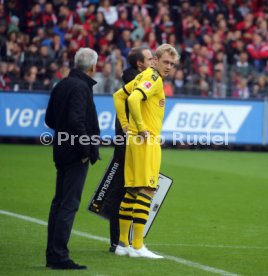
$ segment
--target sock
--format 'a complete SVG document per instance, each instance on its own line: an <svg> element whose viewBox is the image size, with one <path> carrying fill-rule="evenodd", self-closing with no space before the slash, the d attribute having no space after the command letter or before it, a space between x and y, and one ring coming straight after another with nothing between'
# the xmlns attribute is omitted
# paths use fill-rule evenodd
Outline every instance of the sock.
<svg viewBox="0 0 268 276"><path fill-rule="evenodd" d="M132 246L136 249L140 249L143 245L143 237L145 225L148 219L150 209L151 201L151 196L147 194L142 193L138 193L133 209L133 227L134 231L133 238Z"/></svg>
<svg viewBox="0 0 268 276"><path fill-rule="evenodd" d="M130 227L132 220L133 207L135 202L135 197L134 195L127 192L126 193L121 203L119 213L119 221L120 231L119 244L124 246L128 246L129 244L129 233Z"/></svg>

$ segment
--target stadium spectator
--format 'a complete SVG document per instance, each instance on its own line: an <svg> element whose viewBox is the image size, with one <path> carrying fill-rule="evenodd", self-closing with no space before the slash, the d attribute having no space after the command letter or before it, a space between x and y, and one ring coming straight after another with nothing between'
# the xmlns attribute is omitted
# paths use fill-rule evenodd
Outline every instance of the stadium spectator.
<svg viewBox="0 0 268 276"><path fill-rule="evenodd" d="M139 12L143 18L148 15L149 15L149 9L148 11L149 5L145 5L146 1L142 0L137 0L132 4L131 13L132 11L132 15L133 19Z"/></svg>
<svg viewBox="0 0 268 276"><path fill-rule="evenodd" d="M48 3L45 3L43 12L42 13L42 25L46 28L52 27L56 25L58 20L56 15L54 11L52 3L46 2Z"/></svg>
<svg viewBox="0 0 268 276"><path fill-rule="evenodd" d="M166 97L170 97L174 96L173 88L172 83L170 80L165 80L163 86L163 87L165 94Z"/></svg>
<svg viewBox="0 0 268 276"><path fill-rule="evenodd" d="M244 42L248 43L252 40L252 36L255 31L254 21L254 17L252 13L248 13L250 14L246 14L242 21L238 23L237 22L236 29L237 30L241 31Z"/></svg>
<svg viewBox="0 0 268 276"><path fill-rule="evenodd" d="M175 72L174 83L174 95L186 95L187 92L185 86L184 74L183 70L180 69Z"/></svg>
<svg viewBox="0 0 268 276"><path fill-rule="evenodd" d="M125 29L122 33L118 41L118 46L121 51L122 55L125 57L127 57L128 54L133 45L131 39L131 35L130 31Z"/></svg>
<svg viewBox="0 0 268 276"><path fill-rule="evenodd" d="M232 82L232 72L240 61L240 55L243 51L248 53L248 64L256 74L264 74L268 71L266 64L268 57L267 51L268 23L266 15L268 11L267 5L262 1L221 0L217 1L173 1L161 0L157 1L141 0L118 1L114 0L90 1L70 1L66 0L56 1L43 0L39 1L29 0L25 1L9 0L0 5L0 52L2 61L10 61L12 53L10 50L16 42L15 51L20 48L21 54L25 54L26 72L33 63L27 59L33 44L39 49L43 45L49 46L49 55L61 66L62 56L65 56L65 64L71 63L76 50L81 47L90 47L96 49L100 54L100 61L97 71L102 72L102 67L106 59L115 48L120 48L124 57L126 57L130 48L134 46L145 45L153 49L157 48L160 43L167 42L174 46L180 52L186 80L188 85L198 72L200 63L206 63L209 70L209 77L213 76L213 64L224 63L224 68L229 95L233 93ZM250 88L253 83L254 76L243 69L243 77L247 79ZM58 34L60 38L60 48L57 41L53 46L54 34ZM68 54L61 54L66 50ZM19 77L23 78L23 74Z"/></svg>
<svg viewBox="0 0 268 276"><path fill-rule="evenodd" d="M255 31L260 35L265 38L266 36L267 38L268 30L268 24L266 19L262 16L263 17L258 17L256 20L256 29Z"/></svg>
<svg viewBox="0 0 268 276"><path fill-rule="evenodd" d="M45 88L42 82L37 78L37 74L38 70L37 67L33 66L25 73L24 78L19 84L19 90L25 90L32 91L37 90L41 91L45 89Z"/></svg>
<svg viewBox="0 0 268 276"><path fill-rule="evenodd" d="M81 19L79 15L75 10L73 11L70 9L68 5L61 5L59 9L59 17L61 18L65 18L67 21L67 28L70 29L76 24L80 24L82 23Z"/></svg>
<svg viewBox="0 0 268 276"><path fill-rule="evenodd" d="M124 30L126 29L131 31L134 28L132 22L128 20L128 14L126 8L121 8L119 11L119 16L118 20L114 23L114 26L117 30L118 34L119 34Z"/></svg>
<svg viewBox="0 0 268 276"><path fill-rule="evenodd" d="M251 96L255 98L263 98L268 96L267 78L265 75L261 75L257 78L256 82L254 82L252 90L252 94Z"/></svg>
<svg viewBox="0 0 268 276"><path fill-rule="evenodd" d="M107 56L106 61L107 62L111 63L112 65L113 63L117 66L118 65L123 70L125 70L127 67L127 60L123 55L122 57L121 50L117 48L113 50L109 56Z"/></svg>
<svg viewBox="0 0 268 276"><path fill-rule="evenodd" d="M8 33L9 33L13 32L18 33L20 32L19 23L19 18L17 16L13 15L14 16L11 16L9 25L8 26Z"/></svg>
<svg viewBox="0 0 268 276"><path fill-rule="evenodd" d="M61 46L66 46L66 40L65 35L67 34L68 28L68 22L66 18L64 17L60 17L56 26L54 26L53 31L53 33L58 34L60 37Z"/></svg>
<svg viewBox="0 0 268 276"><path fill-rule="evenodd" d="M94 48L95 44L95 39L93 35L84 28L81 28L80 33L77 39L78 45L79 48L84 47Z"/></svg>
<svg viewBox="0 0 268 276"><path fill-rule="evenodd" d="M155 31L151 31L151 32L147 34L144 38L144 42L143 44L154 51L156 50L159 44L158 43L156 38L156 34Z"/></svg>
<svg viewBox="0 0 268 276"><path fill-rule="evenodd" d="M22 71L22 67L14 63L16 62L12 61L9 61L8 64L8 74L11 80L12 88L15 92L19 90L19 84L21 80Z"/></svg>
<svg viewBox="0 0 268 276"><path fill-rule="evenodd" d="M88 4L87 9L83 16L84 16L84 22L90 25L91 22L95 20L95 5L93 4Z"/></svg>
<svg viewBox="0 0 268 276"><path fill-rule="evenodd" d="M112 72L112 64L108 62L105 62L102 69L102 72L97 72L94 78L97 82L98 83L95 88L94 93L99 93L99 94L103 93L106 94L110 94L113 92L114 82L114 72Z"/></svg>
<svg viewBox="0 0 268 276"><path fill-rule="evenodd" d="M154 24L152 22L152 18L148 15L144 17L143 20L143 24L144 36L148 36L150 33L154 31Z"/></svg>
<svg viewBox="0 0 268 276"><path fill-rule="evenodd" d="M55 73L49 85L51 87L49 88L54 88L54 87L58 82L64 78L65 78L69 75L70 69L71 66L68 66L62 65L57 68L56 69Z"/></svg>
<svg viewBox="0 0 268 276"><path fill-rule="evenodd" d="M38 55L37 63L35 64L38 68L38 73L39 77L43 80L46 76L49 66L53 59L49 56L49 50L48 46L44 45L42 46L41 46L39 50Z"/></svg>
<svg viewBox="0 0 268 276"><path fill-rule="evenodd" d="M223 68L217 68L215 71L215 72L212 85L212 97L215 98L225 98L227 94L227 89L224 78L224 72Z"/></svg>
<svg viewBox="0 0 268 276"><path fill-rule="evenodd" d="M7 91L12 89L12 85L10 75L9 77L8 67L8 63L6 62L0 62L0 89L4 91Z"/></svg>
<svg viewBox="0 0 268 276"><path fill-rule="evenodd" d="M7 23L5 19L3 18L1 18L0 21L0 56L1 60L5 60L6 59L7 51L7 38L6 34L7 30Z"/></svg>
<svg viewBox="0 0 268 276"><path fill-rule="evenodd" d="M177 52L181 52L181 48L178 43L176 35L173 33L169 34L168 33L167 39L167 43L173 46L177 51Z"/></svg>
<svg viewBox="0 0 268 276"><path fill-rule="evenodd" d="M262 72L262 69L263 71L265 65L265 61L268 57L268 43L263 41L263 39L260 35L255 33L253 36L252 41L247 47L247 50L250 56L253 60L253 64L255 68L258 72Z"/></svg>
<svg viewBox="0 0 268 276"><path fill-rule="evenodd" d="M39 3L34 3L32 6L31 10L27 13L27 31L31 38L35 36L37 31L38 27L42 26L42 19L41 8Z"/></svg>
<svg viewBox="0 0 268 276"><path fill-rule="evenodd" d="M65 48L65 47L61 45L60 36L59 34L55 33L54 33L50 42L48 46L48 54L50 58L54 60L58 60L59 58L62 54ZM45 44L43 43L42 43L43 45Z"/></svg>
<svg viewBox="0 0 268 276"><path fill-rule="evenodd" d="M232 96L233 98L248 99L250 95L250 91L248 85L247 79L240 77L234 89Z"/></svg>
<svg viewBox="0 0 268 276"><path fill-rule="evenodd" d="M145 32L143 26L143 19L141 13L138 12L134 15L132 23L134 27L134 29L131 33L131 40L135 42L136 41L142 41L145 34Z"/></svg>
<svg viewBox="0 0 268 276"><path fill-rule="evenodd" d="M98 12L102 12L104 16L105 20L106 21L108 25L113 25L118 19L118 12L116 8L117 7L111 6L110 0L100 0L100 5L98 9L97 10Z"/></svg>
<svg viewBox="0 0 268 276"><path fill-rule="evenodd" d="M38 48L36 44L37 43L31 43L28 47L25 53L25 57L23 65L23 69L26 71L30 66L37 65L39 60Z"/></svg>
<svg viewBox="0 0 268 276"><path fill-rule="evenodd" d="M235 65L233 66L233 70L237 73L239 73L243 78L247 78L249 83L251 83L252 82L255 75L255 71L253 66L248 62L248 53L246 52L241 52L239 56L239 58Z"/></svg>
<svg viewBox="0 0 268 276"><path fill-rule="evenodd" d="M9 61L13 61L19 66L21 66L23 64L24 60L24 52L22 52L22 49L20 45L16 42L14 43L12 43L10 48L9 49L10 53L8 55L8 59Z"/></svg>

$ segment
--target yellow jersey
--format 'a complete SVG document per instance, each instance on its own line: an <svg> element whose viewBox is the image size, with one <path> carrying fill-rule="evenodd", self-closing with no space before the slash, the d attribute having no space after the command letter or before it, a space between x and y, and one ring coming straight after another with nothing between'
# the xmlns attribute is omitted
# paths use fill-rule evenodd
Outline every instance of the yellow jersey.
<svg viewBox="0 0 268 276"><path fill-rule="evenodd" d="M115 92L114 96L114 102L118 118L123 128L128 126L128 133L135 135L141 131L147 130L151 134L155 136L159 136L162 128L162 123L164 115L165 105L165 95L163 87L163 82L162 78L156 70L149 67L135 77L135 79L128 83L122 88ZM130 111L129 121L128 123L125 111L125 101L128 100L129 111Z"/></svg>

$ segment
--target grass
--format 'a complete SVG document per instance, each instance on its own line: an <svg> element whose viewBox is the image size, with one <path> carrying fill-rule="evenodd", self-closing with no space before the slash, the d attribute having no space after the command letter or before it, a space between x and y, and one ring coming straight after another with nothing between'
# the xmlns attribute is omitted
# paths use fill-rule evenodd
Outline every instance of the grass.
<svg viewBox="0 0 268 276"><path fill-rule="evenodd" d="M146 240L149 248L163 254L176 257L177 259L152 260L132 259L125 257L118 257L108 253L108 243L72 235L69 245L72 257L79 263L88 265L89 269L78 274L94 275L212 275L212 273L199 268L188 262L188 266L177 261L183 259L214 268L241 275L267 275L268 267L268 203L267 196L268 192L267 153L208 151L163 150L163 159L161 172L172 177L174 181L173 185ZM49 207L55 188L55 170L52 161L52 147L13 145L0 145L0 209L47 221ZM44 268L45 260L46 226L0 214L0 275L59 275L75 275L79 272L56 272ZM112 148L101 148L102 160L89 170L80 208L75 220L74 229L102 237L109 237L108 222L86 211L87 205L112 154Z"/></svg>

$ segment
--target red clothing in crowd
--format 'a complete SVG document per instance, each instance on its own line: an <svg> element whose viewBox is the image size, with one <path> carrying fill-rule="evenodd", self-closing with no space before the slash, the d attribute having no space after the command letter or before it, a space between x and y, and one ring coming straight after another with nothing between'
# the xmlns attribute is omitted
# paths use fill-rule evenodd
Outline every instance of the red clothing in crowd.
<svg viewBox="0 0 268 276"><path fill-rule="evenodd" d="M131 30L133 29L133 25L130 21L121 19L117 20L114 24L114 27L121 29L126 29Z"/></svg>
<svg viewBox="0 0 268 276"><path fill-rule="evenodd" d="M44 26L53 26L57 24L57 18L55 14L54 13L50 14L44 12L42 16L42 22Z"/></svg>
<svg viewBox="0 0 268 276"><path fill-rule="evenodd" d="M260 43L262 44L257 45L253 43L252 43L247 46L247 50L252 58L259 60L259 59L268 58L268 43L264 42Z"/></svg>

